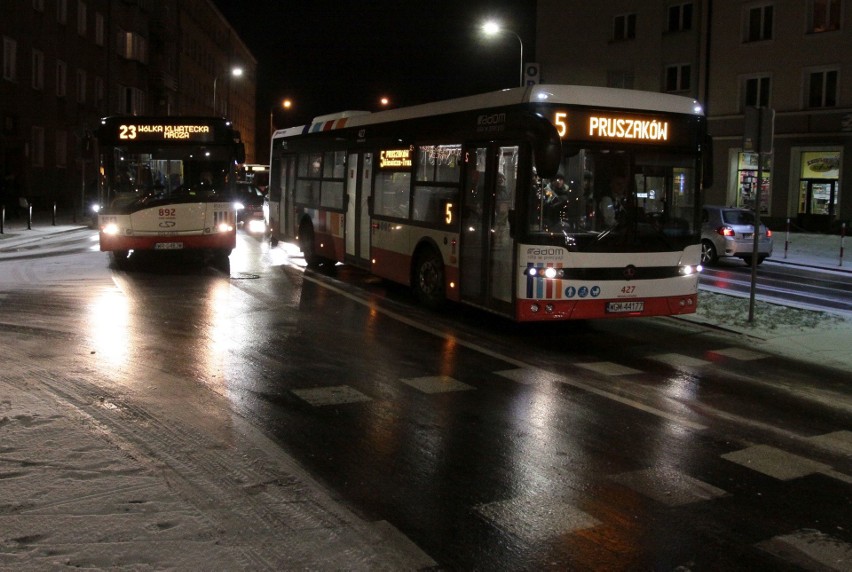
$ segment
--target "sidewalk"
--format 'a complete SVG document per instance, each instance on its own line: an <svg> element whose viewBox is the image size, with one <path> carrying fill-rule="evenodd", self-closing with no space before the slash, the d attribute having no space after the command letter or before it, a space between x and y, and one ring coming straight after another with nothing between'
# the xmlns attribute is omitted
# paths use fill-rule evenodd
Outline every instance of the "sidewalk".
<svg viewBox="0 0 852 572"><path fill-rule="evenodd" d="M56 372L47 372L0 344L3 373L0 377L0 570L50 570L70 568L179 569L419 570L436 566L434 562L387 522L366 522L329 495L287 455L237 415L228 417L219 432L201 431L191 423L200 416L187 404L185 418L158 416L156 411L141 411L107 397L88 395L86 386ZM702 291L698 313L684 319L729 335L746 335L749 347L852 371L852 320L812 311L761 303L756 326L744 325L744 300ZM777 237L775 254L764 264L785 264L852 272L852 261L838 266L839 237L794 234L784 259L784 237ZM7 220L0 238L0 264L16 264L11 260L2 263L3 255L40 247L58 234L88 228L64 216L53 226L51 217L37 216L28 230L25 220Z"/></svg>

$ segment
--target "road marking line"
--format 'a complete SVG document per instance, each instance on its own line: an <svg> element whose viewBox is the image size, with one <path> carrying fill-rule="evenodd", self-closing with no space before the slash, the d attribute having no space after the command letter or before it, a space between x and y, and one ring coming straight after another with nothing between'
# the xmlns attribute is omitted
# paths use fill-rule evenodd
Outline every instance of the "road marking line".
<svg viewBox="0 0 852 572"><path fill-rule="evenodd" d="M374 311L385 315L399 322L442 339L454 341L456 344L524 369L535 371L539 375L554 375L553 373L499 353L478 344L457 338L451 334L423 324L390 310L380 307L330 284L304 273L304 279L334 292ZM578 380L560 376L559 381L564 384L647 413L697 431L706 430L706 426L677 415L651 407L642 403L596 387Z"/></svg>

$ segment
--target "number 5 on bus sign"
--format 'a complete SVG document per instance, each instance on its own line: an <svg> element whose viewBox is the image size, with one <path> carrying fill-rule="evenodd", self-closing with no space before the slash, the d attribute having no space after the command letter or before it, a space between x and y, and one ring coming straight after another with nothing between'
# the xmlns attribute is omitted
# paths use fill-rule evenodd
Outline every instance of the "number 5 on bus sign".
<svg viewBox="0 0 852 572"><path fill-rule="evenodd" d="M445 224L449 225L453 224L454 218L453 214L454 206L453 202L449 201L445 201L444 210Z"/></svg>

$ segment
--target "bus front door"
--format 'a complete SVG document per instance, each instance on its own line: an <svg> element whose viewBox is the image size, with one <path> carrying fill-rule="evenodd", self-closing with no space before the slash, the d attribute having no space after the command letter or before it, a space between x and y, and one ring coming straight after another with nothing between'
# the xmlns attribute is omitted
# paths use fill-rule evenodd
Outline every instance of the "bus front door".
<svg viewBox="0 0 852 572"><path fill-rule="evenodd" d="M485 146L472 146L465 148L465 171L462 204L462 226L460 254L460 279L461 297L465 301L512 315L513 261L513 239L510 226L510 218L514 208L518 152L518 146L498 146L493 144Z"/></svg>

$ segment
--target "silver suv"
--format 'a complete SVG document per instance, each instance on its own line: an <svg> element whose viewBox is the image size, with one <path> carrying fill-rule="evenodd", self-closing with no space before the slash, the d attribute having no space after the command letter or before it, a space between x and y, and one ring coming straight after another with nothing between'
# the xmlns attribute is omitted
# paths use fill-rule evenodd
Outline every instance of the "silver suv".
<svg viewBox="0 0 852 572"><path fill-rule="evenodd" d="M720 257L738 257L751 264L753 252L754 230L754 214L751 210L733 207L713 206L703 206L701 237L702 249L702 265L714 265ZM761 224L760 229L757 264L761 263L772 254L773 244L771 231Z"/></svg>

